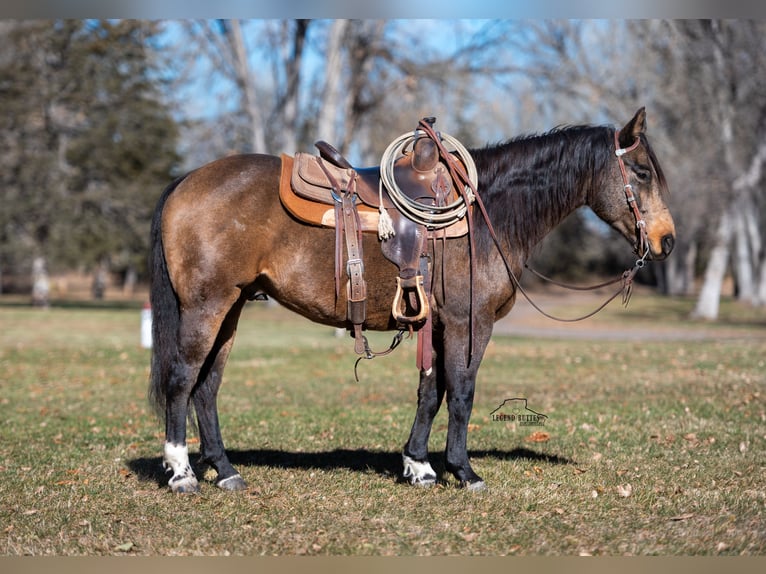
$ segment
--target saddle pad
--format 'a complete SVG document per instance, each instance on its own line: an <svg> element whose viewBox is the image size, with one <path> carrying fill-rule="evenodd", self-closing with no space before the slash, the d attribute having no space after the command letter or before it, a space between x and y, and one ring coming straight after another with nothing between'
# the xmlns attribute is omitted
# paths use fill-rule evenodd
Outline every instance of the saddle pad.
<svg viewBox="0 0 766 574"><path fill-rule="evenodd" d="M305 223L331 228L335 228L335 211L332 204L333 200L328 194L331 204L306 199L296 194L291 183L291 179L294 168L294 159L288 155L282 154L281 158L282 164L279 192L280 199L283 205L289 213L299 220ZM378 232L379 211L364 205L357 205L363 232Z"/></svg>

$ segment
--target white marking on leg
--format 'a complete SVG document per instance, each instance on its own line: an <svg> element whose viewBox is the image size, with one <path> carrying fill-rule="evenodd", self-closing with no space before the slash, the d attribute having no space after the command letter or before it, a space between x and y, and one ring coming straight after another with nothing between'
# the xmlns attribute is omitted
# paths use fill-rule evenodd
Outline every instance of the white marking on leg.
<svg viewBox="0 0 766 574"><path fill-rule="evenodd" d="M428 461L424 462L419 462L404 454L402 454L404 468L403 477L409 480L410 484L421 486L430 486L436 483L436 474Z"/></svg>
<svg viewBox="0 0 766 574"><path fill-rule="evenodd" d="M173 474L168 483L173 492L185 493L186 492L197 492L199 488L198 482L189 462L188 449L187 445L177 445L166 441L164 448L164 457L163 464L166 470L170 470Z"/></svg>

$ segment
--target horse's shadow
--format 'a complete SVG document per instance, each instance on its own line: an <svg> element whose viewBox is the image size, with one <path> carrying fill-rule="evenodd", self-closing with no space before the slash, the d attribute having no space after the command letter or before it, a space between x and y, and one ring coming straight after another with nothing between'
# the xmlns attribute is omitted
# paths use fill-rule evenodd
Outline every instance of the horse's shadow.
<svg viewBox="0 0 766 574"><path fill-rule="evenodd" d="M331 451L309 452L297 452L269 449L255 449L251 450L226 450L232 464L239 467L266 467L286 469L313 470L332 470L343 469L361 473L370 473L401 480L402 462L402 452L380 451L373 451L365 449L336 449ZM572 460L558 455L537 452L526 448L517 448L507 451L494 449L468 451L470 459L493 458L503 460L526 460L560 465L577 464ZM128 461L128 466L140 481L156 482L160 486L166 486L168 477L163 470L160 457L142 457ZM429 456L433 467L439 477L445 472L444 453L434 453ZM190 454L190 461L195 470L200 474L200 458L198 454Z"/></svg>

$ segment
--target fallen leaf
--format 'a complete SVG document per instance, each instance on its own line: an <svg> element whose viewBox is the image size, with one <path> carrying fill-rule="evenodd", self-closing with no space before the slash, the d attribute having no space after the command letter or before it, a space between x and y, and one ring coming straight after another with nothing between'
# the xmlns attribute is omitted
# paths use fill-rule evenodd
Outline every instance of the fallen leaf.
<svg viewBox="0 0 766 574"><path fill-rule="evenodd" d="M748 450L748 446L746 442L745 443L744 441L739 443L739 449L740 453L744 454Z"/></svg>
<svg viewBox="0 0 766 574"><path fill-rule="evenodd" d="M587 472L587 469L586 469L575 467L573 471L574 474L577 475Z"/></svg>
<svg viewBox="0 0 766 574"><path fill-rule="evenodd" d="M729 545L723 542L719 542L716 548L717 552L721 552L728 549L729 547Z"/></svg>
<svg viewBox="0 0 766 574"><path fill-rule="evenodd" d="M617 487L617 491L620 496L626 498L631 496L632 492L632 486L628 483L629 484L622 485L618 485Z"/></svg>
<svg viewBox="0 0 766 574"><path fill-rule="evenodd" d="M672 517L668 520L675 521L680 521L689 519L693 517L695 515L692 513L686 513Z"/></svg>
<svg viewBox="0 0 766 574"><path fill-rule="evenodd" d="M531 434L525 438L525 441L530 442L547 442L550 438L550 434L546 432L540 431L536 431Z"/></svg>
<svg viewBox="0 0 766 574"><path fill-rule="evenodd" d="M478 537L478 533L474 532L473 532L465 534L461 533L460 536L467 542L473 542Z"/></svg>
<svg viewBox="0 0 766 574"><path fill-rule="evenodd" d="M133 549L134 545L132 542L126 542L115 547L115 550L119 552L128 552Z"/></svg>

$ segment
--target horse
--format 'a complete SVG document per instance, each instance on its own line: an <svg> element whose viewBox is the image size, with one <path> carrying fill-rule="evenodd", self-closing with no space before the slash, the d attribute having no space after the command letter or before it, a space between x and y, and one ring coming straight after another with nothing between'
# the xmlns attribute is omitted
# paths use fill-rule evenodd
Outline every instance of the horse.
<svg viewBox="0 0 766 574"><path fill-rule="evenodd" d="M190 464L186 437L187 419L195 412L200 442L200 462L216 470L215 485L226 490L244 490L248 485L227 458L218 419L217 398L244 304L264 295L310 320L324 325L348 328L345 293L337 295L334 285L335 230L301 223L283 208L279 196L281 158L257 153L220 158L175 180L161 194L151 224L151 304L153 312L153 342L149 396L165 422L163 465L172 474L167 484L174 493L199 492L200 485ZM674 223L666 203L667 181L646 135L646 113L643 107L619 131L611 126L584 125L559 127L551 131L469 150L478 172L478 191L486 208L487 221L475 216L473 251L466 236L444 240L438 249L432 244L432 368L420 371L414 422L402 452L402 480L413 485L432 486L438 479L428 459L428 442L434 418L446 395L448 414L445 466L463 488L482 489L485 481L472 469L467 452L467 432L478 370L495 322L512 309L518 289L509 272L519 275L534 246L572 211L585 205L625 238L642 259L664 260L672 250L675 239ZM390 310L395 291L396 268L383 256L375 234L363 234L364 267L368 286L366 328L382 332L398 328Z"/></svg>

